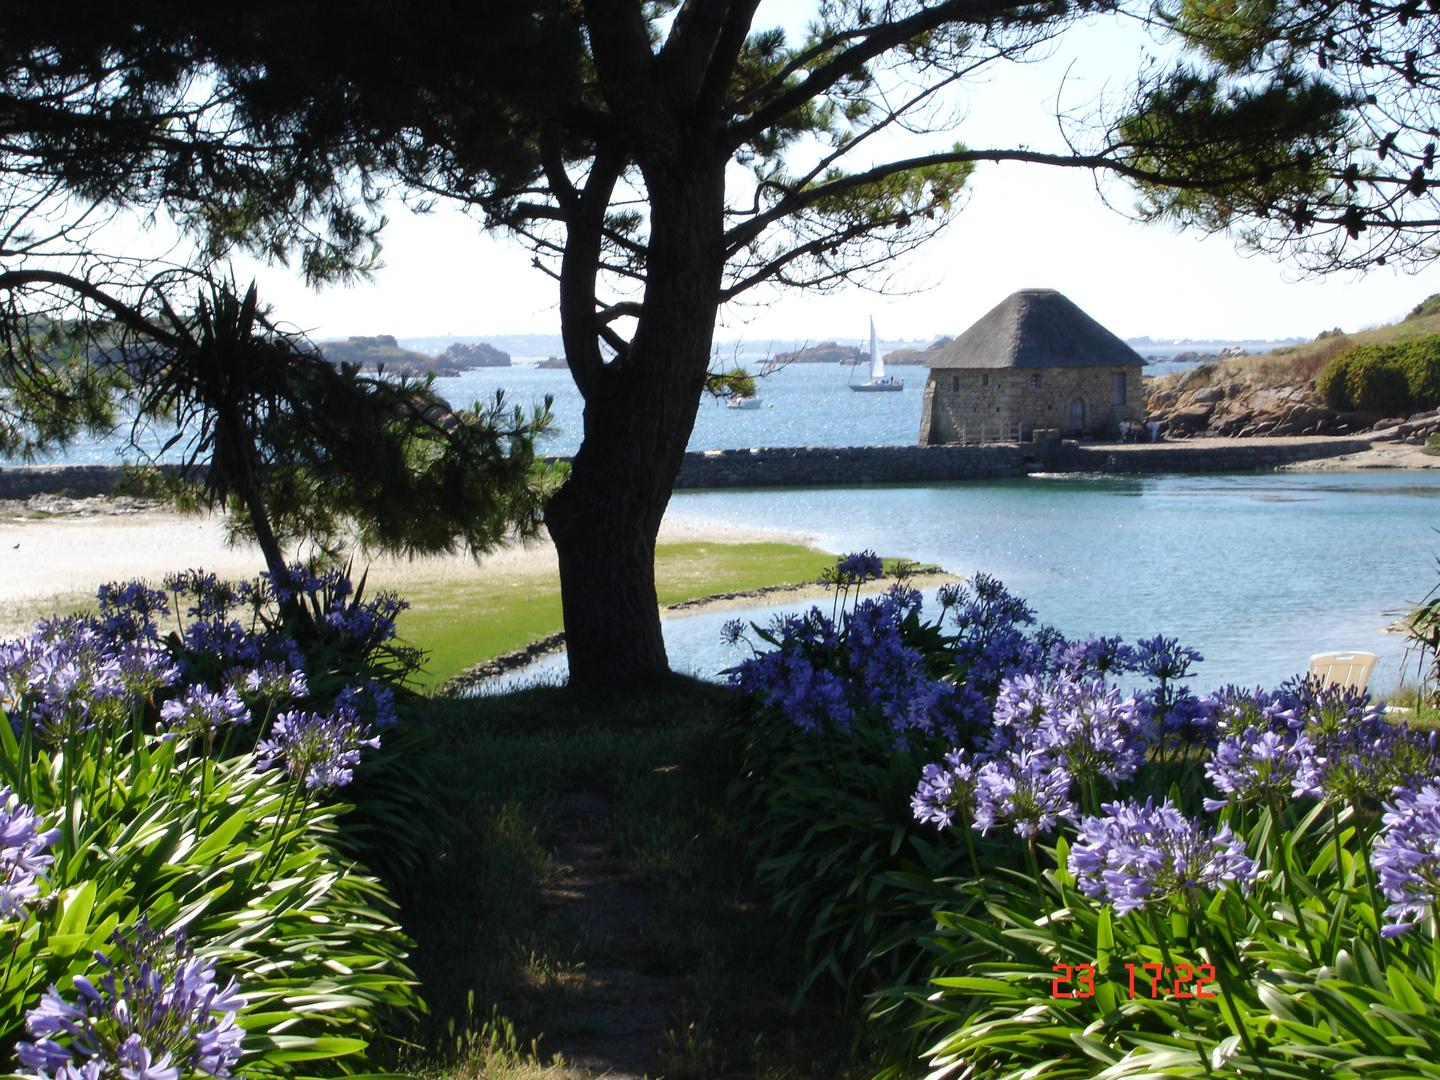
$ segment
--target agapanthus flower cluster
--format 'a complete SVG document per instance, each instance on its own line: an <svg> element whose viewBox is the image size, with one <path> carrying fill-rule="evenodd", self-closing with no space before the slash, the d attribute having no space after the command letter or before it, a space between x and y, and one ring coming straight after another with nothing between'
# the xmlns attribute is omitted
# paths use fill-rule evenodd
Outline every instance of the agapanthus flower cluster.
<svg viewBox="0 0 1440 1080"><path fill-rule="evenodd" d="M945 606L956 625L955 661L962 682L986 698L993 698L1004 678L1044 671L1049 654L1060 639L1057 632L1043 627L1032 635L1023 628L1034 623L1034 613L1023 601L1009 592L997 579L978 573L968 586L951 591L945 598Z"/></svg>
<svg viewBox="0 0 1440 1080"><path fill-rule="evenodd" d="M353 592L353 586L348 577L338 568L317 572L299 562L289 565L282 574L261 573L258 583L259 588L263 595L284 602L300 597L313 600L317 597L325 596L335 600L342 600Z"/></svg>
<svg viewBox="0 0 1440 1080"><path fill-rule="evenodd" d="M1225 797L1221 799L1204 799L1205 809L1212 811L1229 804L1259 801L1275 807L1290 798L1321 796L1319 766L1313 745L1303 732L1279 732L1250 727L1220 740L1205 767L1205 774Z"/></svg>
<svg viewBox="0 0 1440 1080"><path fill-rule="evenodd" d="M250 711L235 688L229 685L216 694L203 685L188 687L181 697L164 702L159 713L164 738L184 740L196 738L213 739L216 733L227 726L250 723Z"/></svg>
<svg viewBox="0 0 1440 1080"><path fill-rule="evenodd" d="M300 669L292 669L283 663L272 661L251 669L240 667L233 668L227 678L227 683L245 700L252 703L281 701L289 699L303 699L309 695L308 680L304 671Z"/></svg>
<svg viewBox="0 0 1440 1080"><path fill-rule="evenodd" d="M1381 830L1373 849L1372 866L1379 874L1381 888L1390 903L1384 911L1389 924L1381 932L1391 938L1409 930L1440 900L1440 786L1431 781L1416 791L1400 788L1384 806Z"/></svg>
<svg viewBox="0 0 1440 1080"><path fill-rule="evenodd" d="M998 825L1007 822L1020 837L1031 838L1054 829L1060 818L1073 818L1078 810L1069 797L1072 781L1068 772L1043 751L1022 750L986 760L976 771L974 785L975 810L973 828L985 834Z"/></svg>
<svg viewBox="0 0 1440 1080"><path fill-rule="evenodd" d="M179 673L167 652L147 642L107 637L100 620L80 616L40 621L31 636L0 644L0 701L17 730L30 723L41 740L56 745L72 735L92 729L105 718L125 716L133 705L177 679Z"/></svg>
<svg viewBox="0 0 1440 1080"><path fill-rule="evenodd" d="M40 822L32 808L23 804L8 786L0 789L0 917L8 919L25 918L27 906L38 896L40 881L45 877L45 868L53 863L53 857L46 852L60 837L60 829L41 830Z"/></svg>
<svg viewBox="0 0 1440 1080"><path fill-rule="evenodd" d="M1255 863L1245 855L1244 841L1233 835L1228 825L1215 832L1181 814L1168 799L1158 807L1151 798L1142 805L1133 800L1104 804L1102 816L1087 816L1080 822L1077 840L1070 850L1069 867L1083 895L1113 904L1116 914L1123 915L1143 909L1150 902L1181 898L1191 905L1200 903L1201 890L1213 890L1230 881L1247 891L1258 873Z"/></svg>
<svg viewBox="0 0 1440 1080"><path fill-rule="evenodd" d="M954 684L930 677L923 652L905 642L904 626L918 615L923 598L916 590L896 584L880 596L859 601L845 622L849 664L860 703L878 708L892 729L902 733L913 730L928 735L939 732L954 736L955 726L953 708L957 697Z"/></svg>
<svg viewBox="0 0 1440 1080"><path fill-rule="evenodd" d="M353 644L365 648L381 644L395 638L395 620L401 611L408 609L409 604L392 593L385 592L365 601L348 605L343 598L336 598L322 619L325 625L344 636Z"/></svg>
<svg viewBox="0 0 1440 1080"><path fill-rule="evenodd" d="M258 600L254 584L247 581L228 581L202 569L193 569L166 575L162 584L178 599L189 599L186 614L195 619L208 620L224 619L233 608L253 605Z"/></svg>
<svg viewBox="0 0 1440 1080"><path fill-rule="evenodd" d="M306 661L303 652L293 638L281 632L250 631L237 621L217 616L193 621L186 626L181 636L183 648L196 657L217 657L223 664L256 668L269 663L280 663L291 669L303 669Z"/></svg>
<svg viewBox="0 0 1440 1080"><path fill-rule="evenodd" d="M1294 696L1284 691L1268 691L1260 687L1248 688L1227 685L1208 694L1203 700L1217 735L1231 735L1241 733L1248 729L1286 733L1303 727L1304 721L1298 717L1298 702Z"/></svg>
<svg viewBox="0 0 1440 1080"><path fill-rule="evenodd" d="M353 779L353 770L360 762L363 747L379 748L380 741L369 724L357 719L352 715L326 715L308 712L295 711L278 714L268 734L256 746L257 768L263 771L275 767L283 767L291 778L309 789L331 789L349 784Z"/></svg>
<svg viewBox="0 0 1440 1080"><path fill-rule="evenodd" d="M1066 769L1073 780L1084 782L1100 777L1113 783L1132 777L1143 763L1150 740L1145 718L1133 697L1122 698L1119 689L1098 678L1075 677L1064 672L1047 678L1028 674L1002 680L994 709L991 746L995 752L1028 748L1047 754Z"/></svg>
<svg viewBox="0 0 1440 1080"><path fill-rule="evenodd" d="M45 1080L174 1080L192 1072L225 1079L240 1058L243 1031L234 1020L243 1003L233 980L223 988L217 985L214 960L196 958L179 932L172 940L152 930L143 918L128 935L116 930L109 952L97 952L98 975L74 977L76 1000L66 1000L52 983L38 1006L27 1013L26 1028L36 1041L17 1043L16 1053L24 1070Z"/></svg>
<svg viewBox="0 0 1440 1080"><path fill-rule="evenodd" d="M745 660L729 672L732 684L781 709L801 731L849 730L858 709L875 709L896 732L953 730L954 686L929 676L922 652L906 643L903 627L918 611L922 598L913 590L896 585L880 596L861 599L843 621L844 630L816 607L804 615L780 616L761 636L778 647Z"/></svg>
<svg viewBox="0 0 1440 1080"><path fill-rule="evenodd" d="M841 585L856 584L880 578L883 574L883 566L881 558L872 551L867 550L841 556L833 570L827 570L822 573L820 582L827 585Z"/></svg>
<svg viewBox="0 0 1440 1080"><path fill-rule="evenodd" d="M1160 736L1167 746L1177 747L1182 750L1201 749L1213 749L1218 739L1216 720L1209 698L1200 698L1185 686L1168 686L1162 691L1158 685L1138 699L1139 708L1149 719L1153 731L1159 719Z"/></svg>
<svg viewBox="0 0 1440 1080"><path fill-rule="evenodd" d="M1136 650L1125 644L1120 636L1100 637L1091 636L1079 642L1057 641L1049 653L1049 667L1053 670L1066 672L1074 676L1093 675L1115 675L1134 670L1136 662Z"/></svg>
<svg viewBox="0 0 1440 1080"><path fill-rule="evenodd" d="M170 612L168 595L165 591L153 589L140 580L126 583L110 583L102 585L97 589L97 598L103 634L114 640L142 641L158 639L157 618L169 616Z"/></svg>
<svg viewBox="0 0 1440 1080"><path fill-rule="evenodd" d="M397 722L394 691L377 680L366 680L360 683L345 686L336 697L333 710L338 715L356 722L384 728Z"/></svg>
<svg viewBox="0 0 1440 1080"><path fill-rule="evenodd" d="M910 804L916 820L922 823L933 823L942 828L952 827L957 812L967 818L973 815L975 800L976 764L962 747L946 753L941 763L931 763L924 766L921 780Z"/></svg>
<svg viewBox="0 0 1440 1080"><path fill-rule="evenodd" d="M1137 641L1134 651L1134 669L1141 672L1158 681L1173 682L1189 677L1192 665L1203 661L1203 656L1193 649L1180 645L1177 639L1158 635L1151 639Z"/></svg>
<svg viewBox="0 0 1440 1080"><path fill-rule="evenodd" d="M806 616L784 616L761 635L778 645L775 649L759 653L729 671L730 683L744 693L755 694L767 704L778 707L797 728L806 732L829 730L849 731L854 718L846 679L829 668L827 660L838 650L839 636L832 621L817 609L812 609Z"/></svg>

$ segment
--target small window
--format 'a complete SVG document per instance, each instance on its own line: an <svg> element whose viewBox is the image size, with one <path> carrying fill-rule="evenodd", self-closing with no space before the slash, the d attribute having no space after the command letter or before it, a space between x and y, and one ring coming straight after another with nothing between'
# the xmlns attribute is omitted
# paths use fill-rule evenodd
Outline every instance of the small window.
<svg viewBox="0 0 1440 1080"><path fill-rule="evenodd" d="M1112 373L1112 405L1121 406L1127 404L1126 376L1123 372Z"/></svg>
<svg viewBox="0 0 1440 1080"><path fill-rule="evenodd" d="M1031 389L1040 389L1042 385L1042 378L1041 374L1037 372L1032 374L1030 380L1030 385Z"/></svg>
<svg viewBox="0 0 1440 1080"><path fill-rule="evenodd" d="M960 392L960 385L961 381L959 376L955 375L953 378L953 392Z"/></svg>
<svg viewBox="0 0 1440 1080"><path fill-rule="evenodd" d="M990 383L990 377L988 373L982 373L981 378L981 387L988 387Z"/></svg>

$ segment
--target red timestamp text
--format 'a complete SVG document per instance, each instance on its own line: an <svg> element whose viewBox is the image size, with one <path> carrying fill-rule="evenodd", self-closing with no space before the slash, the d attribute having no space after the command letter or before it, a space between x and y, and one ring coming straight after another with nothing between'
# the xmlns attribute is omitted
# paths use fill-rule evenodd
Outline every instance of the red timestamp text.
<svg viewBox="0 0 1440 1080"><path fill-rule="evenodd" d="M1215 968L1210 963L1194 966L1177 963L1173 968L1157 963L1125 964L1128 975L1128 991L1131 998L1148 995L1153 998L1215 999L1219 994L1205 990L1206 985L1216 982ZM1096 968L1092 965L1075 965L1058 963L1051 970L1059 974L1052 982L1052 998L1089 998L1095 994Z"/></svg>

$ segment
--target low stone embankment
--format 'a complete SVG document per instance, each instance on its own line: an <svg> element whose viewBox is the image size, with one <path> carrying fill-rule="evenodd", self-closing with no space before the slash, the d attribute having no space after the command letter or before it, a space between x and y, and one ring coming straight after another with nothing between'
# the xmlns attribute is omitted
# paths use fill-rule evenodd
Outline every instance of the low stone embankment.
<svg viewBox="0 0 1440 1080"><path fill-rule="evenodd" d="M991 444L980 446L786 447L687 452L675 485L676 489L781 488L928 483L1016 478L1039 472L1137 474L1269 471L1292 463L1364 452L1378 439L1414 441L1440 418L1418 419L1366 436L1226 439L1199 439L1151 444L1077 443L1070 441L1035 444ZM0 467L0 500L22 500L36 494L59 493L78 497L112 493L124 478L123 467L114 465L49 465ZM551 457L550 461L569 461L568 457Z"/></svg>

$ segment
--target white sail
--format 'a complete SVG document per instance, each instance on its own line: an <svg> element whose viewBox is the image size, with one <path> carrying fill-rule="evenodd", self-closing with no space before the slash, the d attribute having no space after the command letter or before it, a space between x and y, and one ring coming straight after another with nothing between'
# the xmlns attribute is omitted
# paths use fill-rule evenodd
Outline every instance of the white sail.
<svg viewBox="0 0 1440 1080"><path fill-rule="evenodd" d="M885 368L879 352L878 341L872 316L870 322L870 376L872 380L879 380L885 378Z"/></svg>

